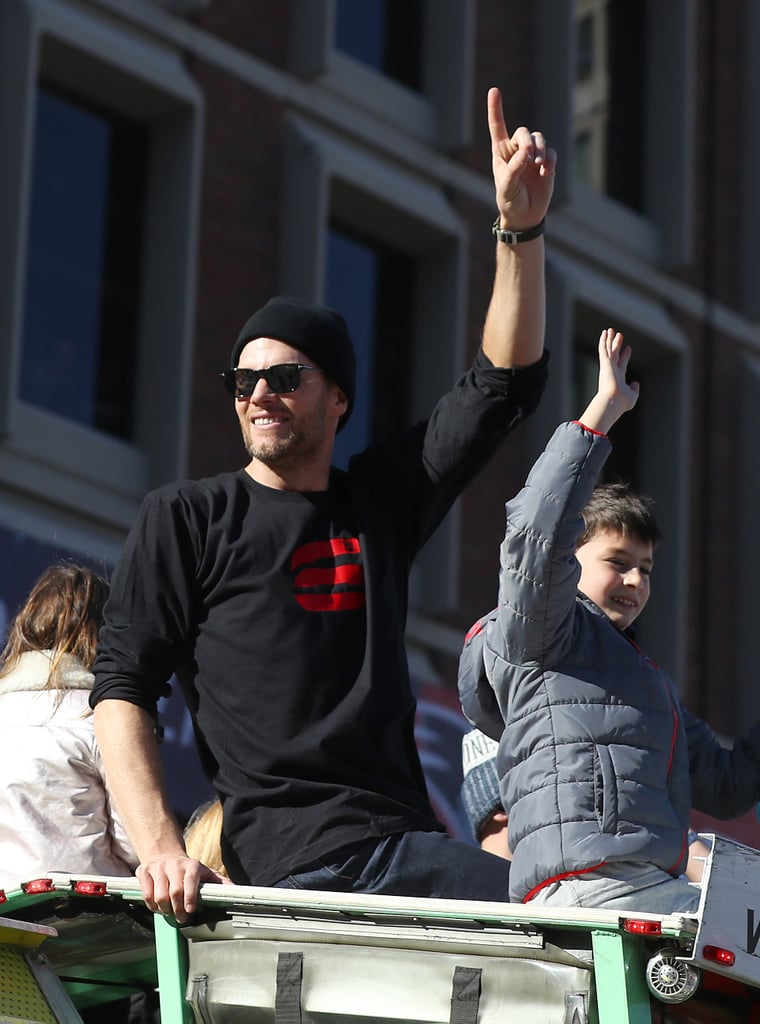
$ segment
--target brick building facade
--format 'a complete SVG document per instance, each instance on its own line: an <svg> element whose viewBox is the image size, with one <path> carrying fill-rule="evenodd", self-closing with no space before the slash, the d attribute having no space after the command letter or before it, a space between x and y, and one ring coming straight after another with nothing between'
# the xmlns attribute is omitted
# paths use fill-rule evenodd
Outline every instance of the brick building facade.
<svg viewBox="0 0 760 1024"><path fill-rule="evenodd" d="M0 118L5 155L0 167L0 444L0 597L9 616L44 563L63 554L110 567L145 490L166 480L235 468L244 461L238 431L218 377L241 323L272 294L281 291L341 307L361 352L358 411L340 455L424 414L476 350L492 283L494 212L485 107L488 86L501 86L508 123L541 128L560 153L557 187L547 232L548 333L553 375L544 402L467 493L422 557L414 575L408 645L422 700L420 740L437 806L454 832L462 829L457 797L456 657L465 628L494 601L503 501L517 486L556 422L579 414L593 387L594 344L601 326L619 326L633 345L643 395L638 409L618 435L611 469L654 497L664 530L650 606L640 625L643 645L675 676L689 705L729 738L760 714L754 635L760 555L754 533L758 491L755 444L760 424L760 292L755 281L760 241L755 152L760 146L752 101L760 74L760 9L750 0L534 0L1 0L0 5ZM170 762L183 765L192 741L180 710L168 710ZM176 785L177 806L187 811L203 784ZM736 833L760 846L760 829L748 815Z"/></svg>

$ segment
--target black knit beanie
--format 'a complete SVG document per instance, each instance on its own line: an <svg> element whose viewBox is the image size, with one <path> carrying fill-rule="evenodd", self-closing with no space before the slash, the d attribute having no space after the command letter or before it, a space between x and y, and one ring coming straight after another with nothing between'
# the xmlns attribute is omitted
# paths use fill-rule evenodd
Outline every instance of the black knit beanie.
<svg viewBox="0 0 760 1024"><path fill-rule="evenodd" d="M356 360L353 344L343 316L335 310L315 305L287 296L275 296L248 319L239 334L231 355L231 367L236 368L242 350L249 341L263 337L279 340L287 343L300 351L339 386L348 400L347 410L340 419L339 430L344 426L352 410L355 398Z"/></svg>

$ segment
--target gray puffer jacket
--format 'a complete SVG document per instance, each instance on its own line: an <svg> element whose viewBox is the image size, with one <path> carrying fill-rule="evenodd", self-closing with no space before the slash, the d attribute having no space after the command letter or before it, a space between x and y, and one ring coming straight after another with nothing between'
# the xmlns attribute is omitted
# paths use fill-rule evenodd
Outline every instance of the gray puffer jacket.
<svg viewBox="0 0 760 1024"><path fill-rule="evenodd" d="M691 806L722 819L742 814L760 798L760 724L730 750L723 747L709 726L682 707L670 677L641 651L630 636L619 631L593 602L576 592L580 568L574 553L584 525L581 514L611 448L608 439L575 423L561 424L533 469L524 488L506 507L508 525L502 546L499 605L470 630L461 658L459 683L463 709L470 722L500 742L497 762L503 804L508 813L511 850L510 899L522 901L557 877L619 862L654 864L677 876L686 862L688 818Z"/></svg>

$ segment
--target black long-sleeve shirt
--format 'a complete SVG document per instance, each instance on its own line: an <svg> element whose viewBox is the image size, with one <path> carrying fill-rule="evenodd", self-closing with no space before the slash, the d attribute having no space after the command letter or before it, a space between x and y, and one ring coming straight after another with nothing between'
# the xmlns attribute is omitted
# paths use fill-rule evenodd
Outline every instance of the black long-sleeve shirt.
<svg viewBox="0 0 760 1024"><path fill-rule="evenodd" d="M441 829L430 806L413 735L415 704L410 685L404 644L409 570L416 553L505 435L536 405L545 382L545 361L521 370L498 370L479 352L472 369L440 400L431 418L393 442L355 455L346 471L333 470L326 492L302 493L270 489L255 482L245 471L167 485L147 495L113 576L96 665L92 704L109 697L130 701L153 713L169 677L175 672L191 713L203 767L224 801L223 859L234 881L268 885L353 841L411 829Z"/></svg>

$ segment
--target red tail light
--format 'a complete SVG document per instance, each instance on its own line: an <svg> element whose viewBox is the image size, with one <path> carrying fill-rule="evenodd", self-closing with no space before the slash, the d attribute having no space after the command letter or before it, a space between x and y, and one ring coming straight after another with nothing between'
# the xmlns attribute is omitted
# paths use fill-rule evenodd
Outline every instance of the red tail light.
<svg viewBox="0 0 760 1024"><path fill-rule="evenodd" d="M47 878L41 878L22 884L23 891L27 894L37 894L56 891L51 879Z"/></svg>
<svg viewBox="0 0 760 1024"><path fill-rule="evenodd" d="M106 883L97 881L76 881L73 887L73 891L78 894L84 895L103 896L107 895L107 887Z"/></svg>
<svg viewBox="0 0 760 1024"><path fill-rule="evenodd" d="M711 961L722 966L730 967L734 965L735 961L735 954L729 950L712 945L706 945L702 951L702 955L705 960Z"/></svg>
<svg viewBox="0 0 760 1024"><path fill-rule="evenodd" d="M661 922L652 920L632 919L624 919L623 924L623 930L629 933L651 937L659 937L662 933Z"/></svg>

